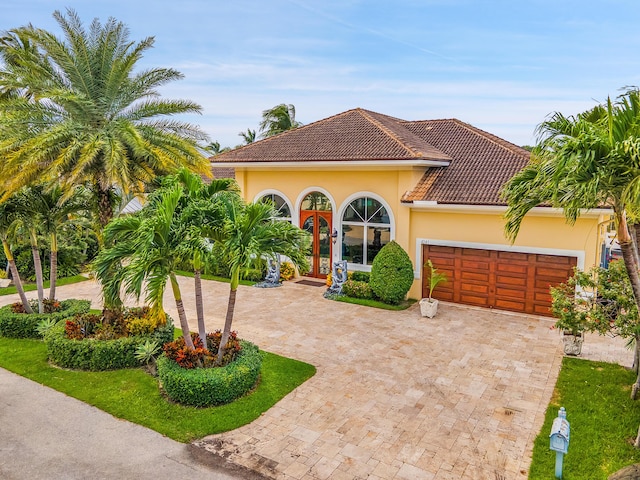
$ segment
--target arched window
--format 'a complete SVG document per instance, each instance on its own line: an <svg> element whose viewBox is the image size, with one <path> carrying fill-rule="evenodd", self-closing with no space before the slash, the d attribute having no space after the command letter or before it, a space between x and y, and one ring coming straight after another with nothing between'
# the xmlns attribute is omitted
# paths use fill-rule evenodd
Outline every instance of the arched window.
<svg viewBox="0 0 640 480"><path fill-rule="evenodd" d="M371 265L379 250L391 240L391 227L389 214L381 202L373 198L364 196L353 200L344 211L342 219L342 259L354 264Z"/></svg>
<svg viewBox="0 0 640 480"><path fill-rule="evenodd" d="M269 201L273 202L277 211L277 217L279 220L283 220L291 222L292 218L291 214L291 210L288 204L285 199L281 195L271 193L263 195L260 200L261 202Z"/></svg>

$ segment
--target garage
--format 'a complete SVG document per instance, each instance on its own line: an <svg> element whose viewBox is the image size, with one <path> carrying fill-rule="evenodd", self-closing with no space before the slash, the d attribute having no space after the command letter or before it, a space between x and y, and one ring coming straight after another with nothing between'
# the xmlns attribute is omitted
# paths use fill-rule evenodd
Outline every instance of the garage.
<svg viewBox="0 0 640 480"><path fill-rule="evenodd" d="M546 316L551 316L550 308L551 302L549 287L567 281L577 263L577 258L568 256L481 249L434 245L423 245L423 265L429 258L437 269L447 275L448 281L438 286L434 292L434 298L452 302ZM423 297L428 296L429 267L423 270Z"/></svg>

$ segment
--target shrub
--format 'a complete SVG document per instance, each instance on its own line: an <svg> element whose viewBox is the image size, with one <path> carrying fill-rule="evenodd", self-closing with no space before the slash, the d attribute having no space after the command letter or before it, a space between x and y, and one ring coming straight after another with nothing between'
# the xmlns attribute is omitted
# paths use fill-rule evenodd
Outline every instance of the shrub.
<svg viewBox="0 0 640 480"><path fill-rule="evenodd" d="M35 313L31 314L14 312L13 305L8 305L0 308L0 336L15 338L43 338L38 332L38 326L41 321L51 319L56 321L89 311L90 307L90 301L86 300L80 300L71 299L61 301L56 312L43 314Z"/></svg>
<svg viewBox="0 0 640 480"><path fill-rule="evenodd" d="M373 292L369 283L362 281L351 280L347 280L342 286L342 293L347 296L355 298L368 299L372 299L374 296Z"/></svg>
<svg viewBox="0 0 640 480"><path fill-rule="evenodd" d="M413 284L414 278L413 266L407 253L395 241L391 241L382 248L374 259L370 277L370 285L374 293L381 301L391 304L397 304L402 301Z"/></svg>
<svg viewBox="0 0 640 480"><path fill-rule="evenodd" d="M158 358L158 375L163 389L172 400L182 404L204 407L228 403L242 396L252 389L257 383L260 371L262 359L259 349L254 344L244 341L240 341L241 349L235 360L223 367L186 369L182 368L175 362L164 356Z"/></svg>
<svg viewBox="0 0 640 480"><path fill-rule="evenodd" d="M295 269L293 265L289 262L282 262L280 266L280 279L281 279L286 281L292 279L295 275Z"/></svg>
<svg viewBox="0 0 640 480"><path fill-rule="evenodd" d="M148 335L123 337L111 339L85 338L79 339L68 338L65 332L66 326L62 321L48 331L44 338L50 360L56 365L66 368L99 371L141 366L143 362L136 357L136 350L148 341L154 341L162 345L173 339L173 323L167 316L167 323Z"/></svg>
<svg viewBox="0 0 640 480"><path fill-rule="evenodd" d="M369 283L370 281L370 273L365 271L353 271L352 273L351 271L350 279L356 281Z"/></svg>
<svg viewBox="0 0 640 480"><path fill-rule="evenodd" d="M207 334L207 348L203 347L201 340L198 334L192 332L191 335L195 349L187 348L183 336L177 339L164 345L163 349L165 356L177 363L182 368L189 369L199 367L212 367L216 365L217 359L216 355L219 348L222 335L220 329L215 332ZM225 353L222 359L221 367L233 361L241 349L236 331L231 331L226 346Z"/></svg>

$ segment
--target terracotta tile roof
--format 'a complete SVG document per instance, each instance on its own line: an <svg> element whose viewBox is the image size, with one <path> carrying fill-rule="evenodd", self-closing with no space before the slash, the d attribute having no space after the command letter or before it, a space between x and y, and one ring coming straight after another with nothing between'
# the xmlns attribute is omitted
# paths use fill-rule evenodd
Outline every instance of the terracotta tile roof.
<svg viewBox="0 0 640 480"><path fill-rule="evenodd" d="M405 127L439 149L448 153L453 159L449 166L428 169L414 189L402 198L402 202L423 201L434 201L445 204L505 205L504 201L500 199L499 193L502 185L527 164L530 156L529 152L511 143L456 119L404 122Z"/></svg>
<svg viewBox="0 0 640 480"><path fill-rule="evenodd" d="M213 167L212 169L213 177L217 179L229 178L234 179L235 179L235 169L231 167Z"/></svg>
<svg viewBox="0 0 640 480"><path fill-rule="evenodd" d="M389 161L391 165L397 160L441 160L450 162L447 167L429 167L414 189L403 195L402 202L427 201L449 204L504 205L498 194L504 183L528 163L529 152L500 138L455 119L419 121L408 121L357 108L210 158L216 176L217 163L231 164L276 162L280 163L362 161Z"/></svg>
<svg viewBox="0 0 640 480"><path fill-rule="evenodd" d="M404 127L399 119L358 108L283 133L210 158L213 167L216 163L273 162L356 161L387 160L440 160L449 161L450 157Z"/></svg>

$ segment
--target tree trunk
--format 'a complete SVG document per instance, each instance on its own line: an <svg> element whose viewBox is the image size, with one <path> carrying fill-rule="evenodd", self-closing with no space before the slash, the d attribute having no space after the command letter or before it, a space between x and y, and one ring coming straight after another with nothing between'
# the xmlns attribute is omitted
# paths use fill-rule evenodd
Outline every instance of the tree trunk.
<svg viewBox="0 0 640 480"><path fill-rule="evenodd" d="M201 273L199 269L194 269L195 292L196 310L197 316L198 330L199 336L202 342L204 348L207 349L206 333L206 329L204 320L203 303L202 290L201 277Z"/></svg>
<svg viewBox="0 0 640 480"><path fill-rule="evenodd" d="M97 184L95 186L95 192L97 199L98 209L98 213L99 221L102 227L105 227L110 221L113 217L113 209L111 201L111 191L108 187L106 190L102 188Z"/></svg>
<svg viewBox="0 0 640 480"><path fill-rule="evenodd" d="M632 239L630 237L625 215L623 211L622 213L616 213L617 219L617 227L618 239L620 246L623 259L631 284L635 302L640 312L640 276L636 262Z"/></svg>
<svg viewBox="0 0 640 480"><path fill-rule="evenodd" d="M22 284L12 252L9 245L7 241L3 239L2 242L5 255L8 261L11 274L12 280L21 299L22 304L24 309L26 313L33 313L23 288Z"/></svg>
<svg viewBox="0 0 640 480"><path fill-rule="evenodd" d="M234 313L237 292L237 288L230 287L227 311L224 328L222 334L217 356L217 363L220 365L224 356L226 348L226 345L229 339Z"/></svg>
<svg viewBox="0 0 640 480"><path fill-rule="evenodd" d="M632 385L631 398L632 400L636 400L638 396L638 393L640 389L640 371L638 368L638 363L640 351L638 348L640 337L640 333L636 333L634 336L635 340L634 351L634 367L637 375L636 382Z"/></svg>
<svg viewBox="0 0 640 480"><path fill-rule="evenodd" d="M44 313L44 302L43 304L44 297L43 274L39 251L37 243L36 231L32 229L30 232L31 240L31 246L36 278L36 282L38 298L38 309L40 314Z"/></svg>
<svg viewBox="0 0 640 480"><path fill-rule="evenodd" d="M634 443L634 447L637 449L639 449L640 447L640 426L638 432L636 439Z"/></svg>
<svg viewBox="0 0 640 480"><path fill-rule="evenodd" d="M195 347L192 339L190 333L189 327L183 302L181 297L181 293L179 287L175 274L171 273L170 278L171 284L175 300L181 327L182 333L185 341L185 345L189 348L194 349Z"/></svg>
<svg viewBox="0 0 640 480"><path fill-rule="evenodd" d="M57 273L57 257L58 251L57 240L57 236L54 232L51 236L50 268L50 288L49 299L54 301L56 293Z"/></svg>
<svg viewBox="0 0 640 480"><path fill-rule="evenodd" d="M634 251L636 260L636 264L640 269L640 222L635 224L631 225L631 235L634 246Z"/></svg>

